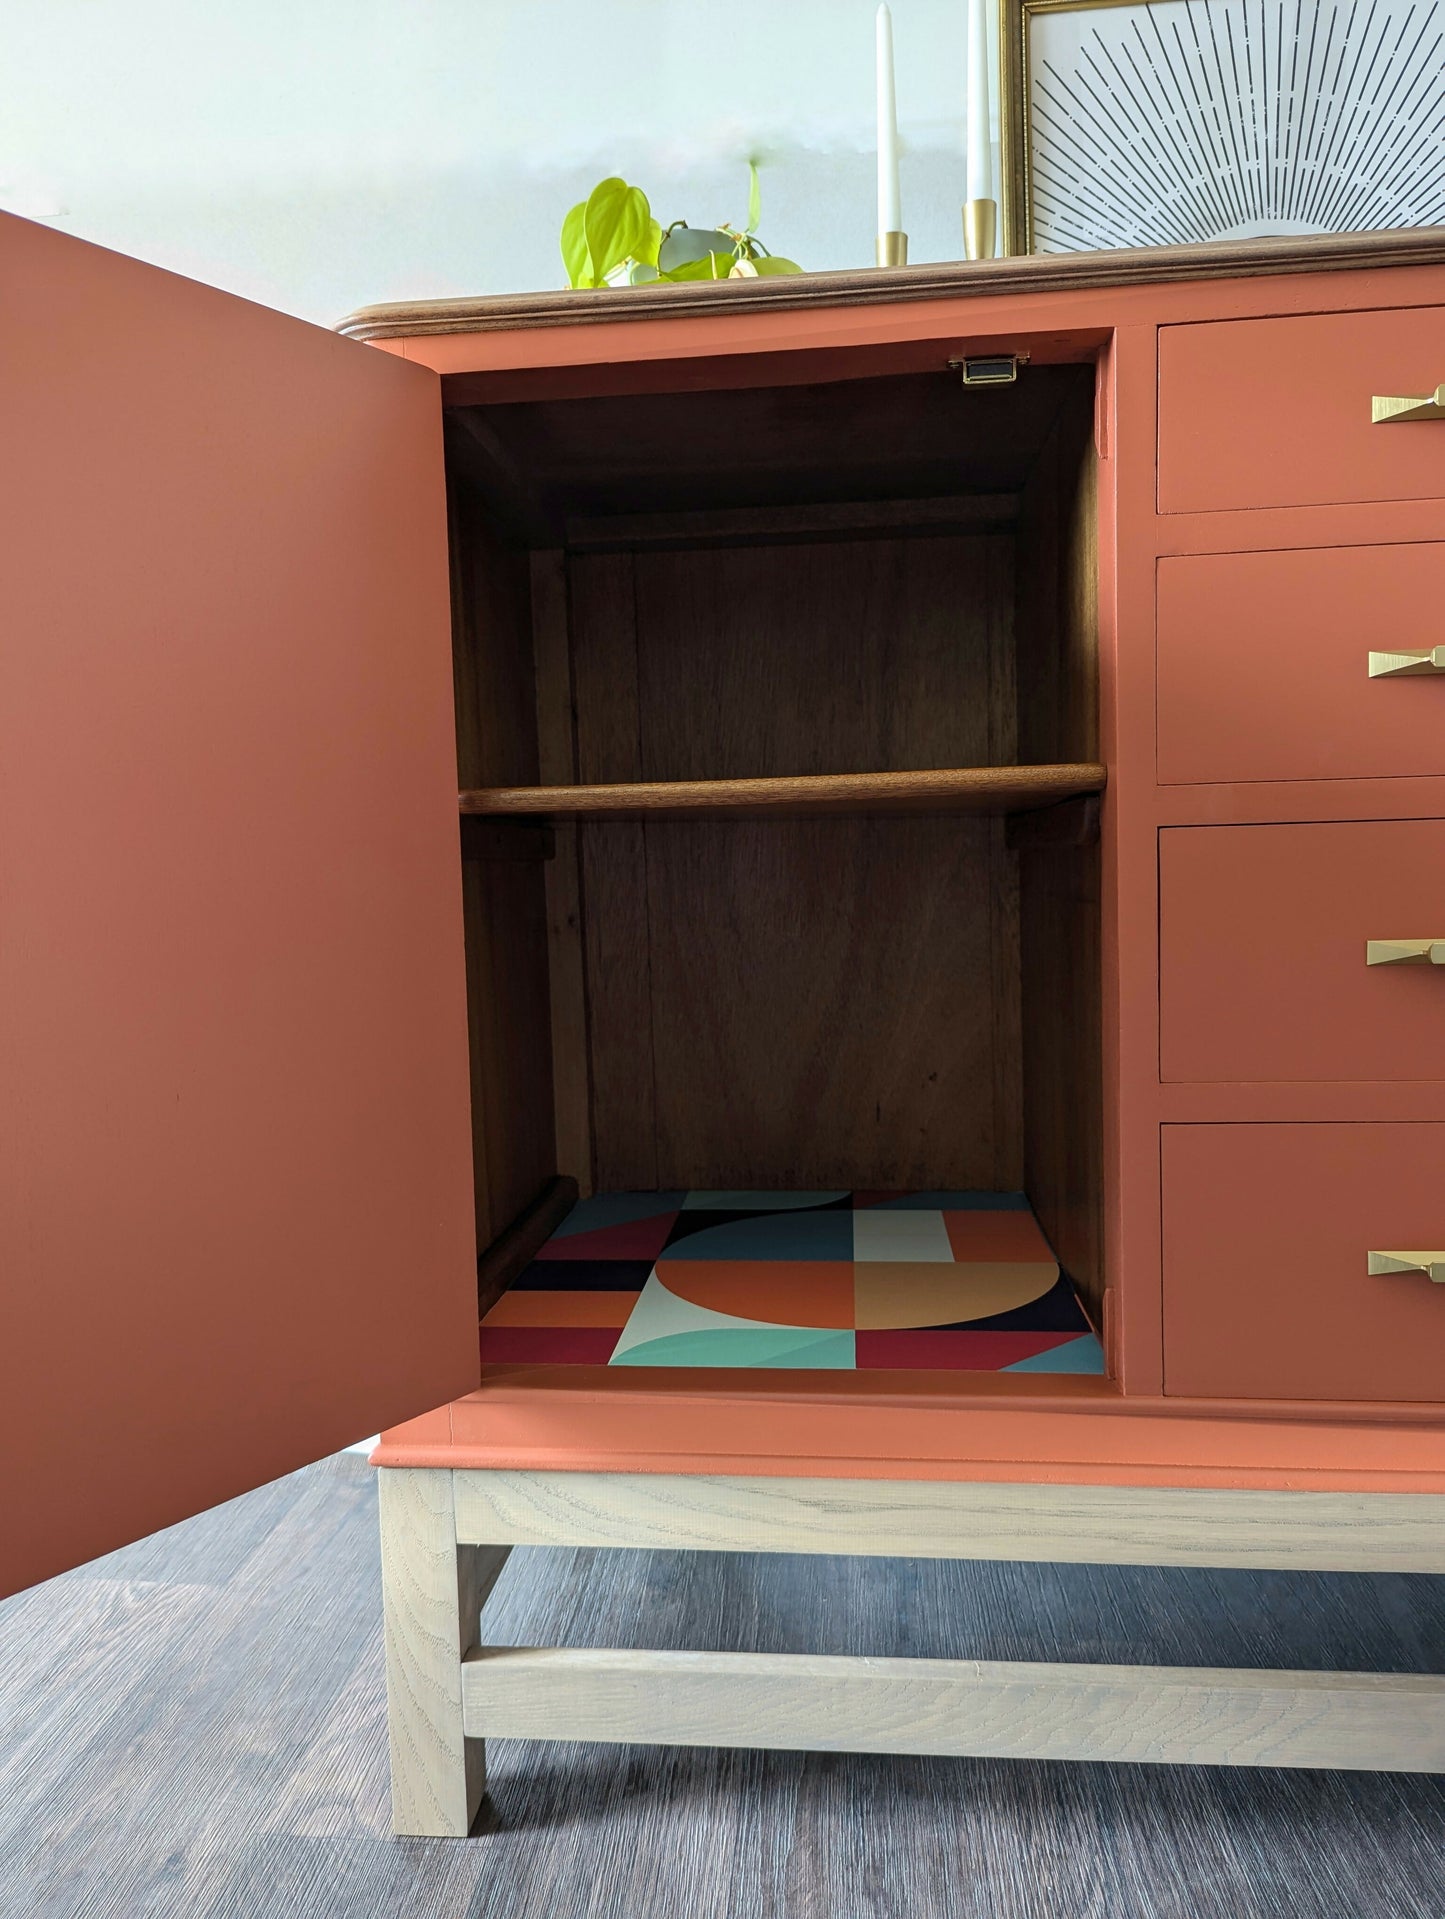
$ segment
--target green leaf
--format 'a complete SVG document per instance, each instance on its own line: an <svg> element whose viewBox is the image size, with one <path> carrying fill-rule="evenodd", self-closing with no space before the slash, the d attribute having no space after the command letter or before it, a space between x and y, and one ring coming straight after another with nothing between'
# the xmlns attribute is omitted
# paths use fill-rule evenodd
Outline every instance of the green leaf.
<svg viewBox="0 0 1445 1919"><path fill-rule="evenodd" d="M599 284L609 272L633 255L650 233L651 213L646 197L640 189L630 187L619 177L613 176L599 183L589 196L584 213L584 229L593 275L593 284Z"/></svg>
<svg viewBox="0 0 1445 1919"><path fill-rule="evenodd" d="M661 276L655 264L639 259L633 265L630 271L630 283L634 285L644 284L658 281Z"/></svg>
<svg viewBox="0 0 1445 1919"><path fill-rule="evenodd" d="M755 161L749 159L749 167L750 181L746 232L750 234L756 231L760 218L760 183L758 169Z"/></svg>
<svg viewBox="0 0 1445 1919"><path fill-rule="evenodd" d="M759 276L798 274L803 271L798 264L782 256L774 255L766 255L754 259L753 263Z"/></svg>
<svg viewBox="0 0 1445 1919"><path fill-rule="evenodd" d="M725 253L710 251L701 259L684 262L677 266L661 271L658 277L671 282L723 279L727 277L736 256L730 250Z"/></svg>
<svg viewBox="0 0 1445 1919"><path fill-rule="evenodd" d="M636 258L640 263L650 265L655 268L658 263L658 256L663 236L660 224L655 218L649 216L649 232L635 250Z"/></svg>
<svg viewBox="0 0 1445 1919"><path fill-rule="evenodd" d="M629 256L639 256L641 249L645 249L650 243L653 230L658 224L653 217L647 195L641 188L635 187L630 189L635 230L628 252Z"/></svg>
<svg viewBox="0 0 1445 1919"><path fill-rule="evenodd" d="M561 229L560 246L570 285L575 288L595 285L584 229L586 206L584 201L573 207L566 216Z"/></svg>
<svg viewBox="0 0 1445 1919"><path fill-rule="evenodd" d="M707 260L712 254L723 254L731 257L734 251L734 242L730 236L718 230L691 229L679 224L662 240L657 263L663 272L670 272L684 265Z"/></svg>

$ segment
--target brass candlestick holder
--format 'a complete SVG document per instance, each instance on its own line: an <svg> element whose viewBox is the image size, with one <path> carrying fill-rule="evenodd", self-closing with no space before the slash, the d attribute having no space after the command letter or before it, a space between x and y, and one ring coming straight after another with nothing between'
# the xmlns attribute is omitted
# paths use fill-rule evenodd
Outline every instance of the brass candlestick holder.
<svg viewBox="0 0 1445 1919"><path fill-rule="evenodd" d="M963 226L965 257L969 260L991 259L996 255L998 203L993 199L979 198L966 201L963 207Z"/></svg>
<svg viewBox="0 0 1445 1919"><path fill-rule="evenodd" d="M887 231L877 235L877 264L880 268L906 266L908 253L908 235L902 231Z"/></svg>

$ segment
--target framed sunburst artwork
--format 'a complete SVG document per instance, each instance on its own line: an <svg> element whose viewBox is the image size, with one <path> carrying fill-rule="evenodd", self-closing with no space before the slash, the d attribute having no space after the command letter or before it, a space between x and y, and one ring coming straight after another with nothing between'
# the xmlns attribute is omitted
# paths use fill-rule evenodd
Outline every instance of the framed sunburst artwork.
<svg viewBox="0 0 1445 1919"><path fill-rule="evenodd" d="M1001 110L1004 252L1042 253L1445 224L1445 0L1001 0Z"/></svg>

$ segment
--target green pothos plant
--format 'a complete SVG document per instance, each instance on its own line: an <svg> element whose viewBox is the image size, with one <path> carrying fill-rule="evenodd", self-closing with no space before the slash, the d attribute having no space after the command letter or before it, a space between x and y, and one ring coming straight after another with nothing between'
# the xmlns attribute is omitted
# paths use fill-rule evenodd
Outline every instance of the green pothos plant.
<svg viewBox="0 0 1445 1919"><path fill-rule="evenodd" d="M571 287L579 288L761 276L799 273L802 269L793 261L769 252L755 234L760 216L760 187L757 165L749 161L750 185L747 223L740 229L725 222L713 229L696 229L679 220L664 229L653 214L646 193L616 176L600 181L586 200L571 208L563 223L560 244Z"/></svg>

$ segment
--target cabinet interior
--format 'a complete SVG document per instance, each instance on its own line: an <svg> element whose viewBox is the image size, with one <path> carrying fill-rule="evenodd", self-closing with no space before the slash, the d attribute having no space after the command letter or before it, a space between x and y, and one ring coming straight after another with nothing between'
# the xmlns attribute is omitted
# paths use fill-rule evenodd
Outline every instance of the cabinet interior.
<svg viewBox="0 0 1445 1919"><path fill-rule="evenodd" d="M940 369L827 382L451 406L447 414L460 787L479 790L1085 763L1098 760L1093 366L1023 366L1015 385L974 389ZM485 802L463 825L479 1245L489 1246L559 1174L585 1192L624 1189L1022 1189L1097 1325L1101 1300L1099 869L1095 802L1073 798L1047 812L884 810L874 801L820 818L789 804L738 817L722 789L708 816L571 818L558 807L502 817Z"/></svg>

